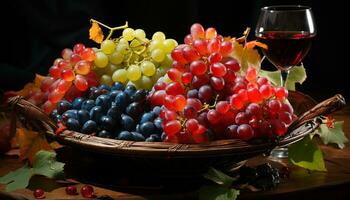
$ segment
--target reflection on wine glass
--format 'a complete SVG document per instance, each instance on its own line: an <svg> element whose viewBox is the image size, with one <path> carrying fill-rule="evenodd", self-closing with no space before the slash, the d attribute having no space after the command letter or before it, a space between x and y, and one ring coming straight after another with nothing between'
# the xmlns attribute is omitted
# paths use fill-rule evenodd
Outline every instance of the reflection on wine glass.
<svg viewBox="0 0 350 200"><path fill-rule="evenodd" d="M309 51L311 44L313 38L316 34L315 24L311 8L306 6L296 5L285 5L281 6L270 6L261 8L261 12L255 30L255 35L261 43L265 43L268 47L268 49L262 49L263 53L271 63L277 67L277 69L281 71L281 85L284 86L290 69L300 63ZM271 156L277 158L284 158L288 157L288 148L276 148L271 152Z"/></svg>
<svg viewBox="0 0 350 200"><path fill-rule="evenodd" d="M281 84L284 86L290 68L299 64L309 51L311 45L312 39L316 34L315 24L312 12L310 7L297 5L288 5L284 6L270 6L262 8L255 31L255 34L259 41L268 45L268 49L262 49L263 53L271 63L275 65L281 72L282 76Z"/></svg>

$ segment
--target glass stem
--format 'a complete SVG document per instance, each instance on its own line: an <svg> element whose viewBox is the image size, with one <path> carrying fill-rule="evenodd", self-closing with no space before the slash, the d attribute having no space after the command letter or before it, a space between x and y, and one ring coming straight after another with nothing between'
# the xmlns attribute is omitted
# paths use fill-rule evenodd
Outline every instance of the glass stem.
<svg viewBox="0 0 350 200"><path fill-rule="evenodd" d="M286 82L289 72L289 70L281 70L281 86L285 87L286 85L285 86Z"/></svg>

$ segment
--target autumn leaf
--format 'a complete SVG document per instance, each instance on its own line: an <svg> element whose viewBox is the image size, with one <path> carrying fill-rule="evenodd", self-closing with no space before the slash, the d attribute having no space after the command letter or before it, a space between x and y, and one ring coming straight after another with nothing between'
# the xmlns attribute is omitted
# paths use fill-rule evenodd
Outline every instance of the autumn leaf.
<svg viewBox="0 0 350 200"><path fill-rule="evenodd" d="M246 48L252 49L256 46L266 49L268 49L268 46L266 44L259 42L255 40L253 41L247 42L245 45Z"/></svg>
<svg viewBox="0 0 350 200"><path fill-rule="evenodd" d="M258 71L260 70L261 62L261 57L257 50L250 47L253 47L253 45L249 45L248 47L238 43L236 40L233 40L234 49L231 55L234 58L239 62L241 66L241 69L244 73L248 68L249 67L253 67L257 69ZM257 43L254 44L257 45Z"/></svg>
<svg viewBox="0 0 350 200"><path fill-rule="evenodd" d="M41 86L42 81L46 78L47 78L47 76L43 76L38 74L36 74L34 81L34 85L38 88L42 87Z"/></svg>
<svg viewBox="0 0 350 200"><path fill-rule="evenodd" d="M98 23L94 22L93 21L91 27L89 31L89 35L90 39L91 39L97 43L99 43L99 44L103 41L104 37L102 30L99 26Z"/></svg>
<svg viewBox="0 0 350 200"><path fill-rule="evenodd" d="M51 147L48 143L45 137L41 134L37 132L29 130L22 128L18 128L17 131L17 141L19 145L20 153L19 159L20 158L21 160L28 159L31 165L33 162L34 157L38 151L43 150L47 150L52 151Z"/></svg>
<svg viewBox="0 0 350 200"><path fill-rule="evenodd" d="M30 96L28 95L32 92L38 91L36 92L41 92L40 86L41 87L42 80L43 80L47 77L37 74L36 75L34 81L26 84L21 90L17 91L9 91L5 93L5 96L15 96L17 95L25 97Z"/></svg>

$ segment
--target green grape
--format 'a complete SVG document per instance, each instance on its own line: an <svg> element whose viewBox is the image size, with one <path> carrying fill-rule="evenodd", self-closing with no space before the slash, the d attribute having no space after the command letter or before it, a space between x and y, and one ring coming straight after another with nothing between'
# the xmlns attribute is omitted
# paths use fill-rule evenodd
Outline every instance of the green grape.
<svg viewBox="0 0 350 200"><path fill-rule="evenodd" d="M148 61L143 61L141 64L141 69L143 74L147 76L152 76L154 75L156 71L156 67L155 66L152 62Z"/></svg>
<svg viewBox="0 0 350 200"><path fill-rule="evenodd" d="M130 47L133 48L134 51L140 51L144 49L144 47L140 41L138 40L132 40L130 44Z"/></svg>
<svg viewBox="0 0 350 200"><path fill-rule="evenodd" d="M110 40L104 40L101 44L101 48L102 52L106 54L110 54L113 53L116 47L116 43L115 45L114 41Z"/></svg>
<svg viewBox="0 0 350 200"><path fill-rule="evenodd" d="M108 59L107 55L102 52L97 52L96 55L96 59L94 61L95 65L100 68L102 68L106 67L108 63Z"/></svg>
<svg viewBox="0 0 350 200"><path fill-rule="evenodd" d="M151 52L151 56L154 61L158 62L162 62L164 60L165 56L164 51L160 49L155 49Z"/></svg>
<svg viewBox="0 0 350 200"><path fill-rule="evenodd" d="M118 64L122 63L124 58L124 54L120 53L120 51L116 51L114 52L110 55L109 56L109 61L114 64Z"/></svg>
<svg viewBox="0 0 350 200"><path fill-rule="evenodd" d="M130 65L127 71L127 78L132 81L136 81L136 80L140 79L141 75L141 70L139 66L137 65Z"/></svg>
<svg viewBox="0 0 350 200"><path fill-rule="evenodd" d="M112 80L115 82L117 82L126 83L127 81L127 71L124 69L119 69L115 71L112 76Z"/></svg>
<svg viewBox="0 0 350 200"><path fill-rule="evenodd" d="M152 40L149 46L149 51L152 51L156 49L163 49L164 47L163 42L157 40L153 40L153 42Z"/></svg>
<svg viewBox="0 0 350 200"><path fill-rule="evenodd" d="M177 41L173 39L167 39L163 41L164 48L162 49L166 52L164 53L171 53L174 48L178 45Z"/></svg>
<svg viewBox="0 0 350 200"><path fill-rule="evenodd" d="M113 80L112 80L111 76L105 74L101 76L100 80L100 84L112 85L113 84Z"/></svg>
<svg viewBox="0 0 350 200"><path fill-rule="evenodd" d="M171 66L173 62L172 57L171 59L171 54L166 54L165 58L164 59L161 64L165 66Z"/></svg>
<svg viewBox="0 0 350 200"><path fill-rule="evenodd" d="M124 28L122 35L125 39L125 40L130 41L134 39L134 29L130 28L126 28L125 30Z"/></svg>
<svg viewBox="0 0 350 200"><path fill-rule="evenodd" d="M129 45L128 41L124 38L120 38L118 42L118 44L124 44L128 46Z"/></svg>
<svg viewBox="0 0 350 200"><path fill-rule="evenodd" d="M139 61L139 55L138 55L134 53L135 54L132 54L130 59L129 60L130 65L131 64ZM128 57L129 59L129 54Z"/></svg>
<svg viewBox="0 0 350 200"><path fill-rule="evenodd" d="M166 38L164 33L159 31L155 33L154 33L152 37L152 40L157 40L163 42L165 39Z"/></svg>
<svg viewBox="0 0 350 200"><path fill-rule="evenodd" d="M129 45L124 43L118 43L116 50L116 52L120 52L119 53L124 55L128 53L128 51Z"/></svg>
<svg viewBox="0 0 350 200"><path fill-rule="evenodd" d="M104 67L106 74L107 74L111 76L112 76L112 74L119 68L115 65L110 63L110 65L109 63L105 69Z"/></svg>
<svg viewBox="0 0 350 200"><path fill-rule="evenodd" d="M147 76L142 76L141 79L141 86L143 89L147 89L150 90L153 86L153 82L151 78Z"/></svg>
<svg viewBox="0 0 350 200"><path fill-rule="evenodd" d="M135 37L142 40L146 38L146 32L145 34L144 30L140 29L136 29L134 32L134 37Z"/></svg>

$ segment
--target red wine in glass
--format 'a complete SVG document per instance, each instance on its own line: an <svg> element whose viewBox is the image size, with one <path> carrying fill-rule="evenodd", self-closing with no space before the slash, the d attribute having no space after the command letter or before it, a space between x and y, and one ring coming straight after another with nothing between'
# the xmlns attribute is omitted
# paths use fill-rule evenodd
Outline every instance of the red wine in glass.
<svg viewBox="0 0 350 200"><path fill-rule="evenodd" d="M296 5L282 5L278 6L269 6L261 8L260 15L256 26L255 33L258 40L268 46L268 49L261 49L270 62L276 66L281 73L281 85L284 86L290 69L300 63L309 51L313 38L316 34L316 30L311 7L306 6ZM284 158L288 157L288 152L287 148L275 148L271 153L272 158Z"/></svg>
<svg viewBox="0 0 350 200"><path fill-rule="evenodd" d="M263 53L267 57L269 61L281 70L288 70L292 67L297 65L301 62L308 52L311 46L312 41L314 36L309 33L294 31L267 31L262 34L257 36L258 40L264 44L268 45L268 49L262 49Z"/></svg>

